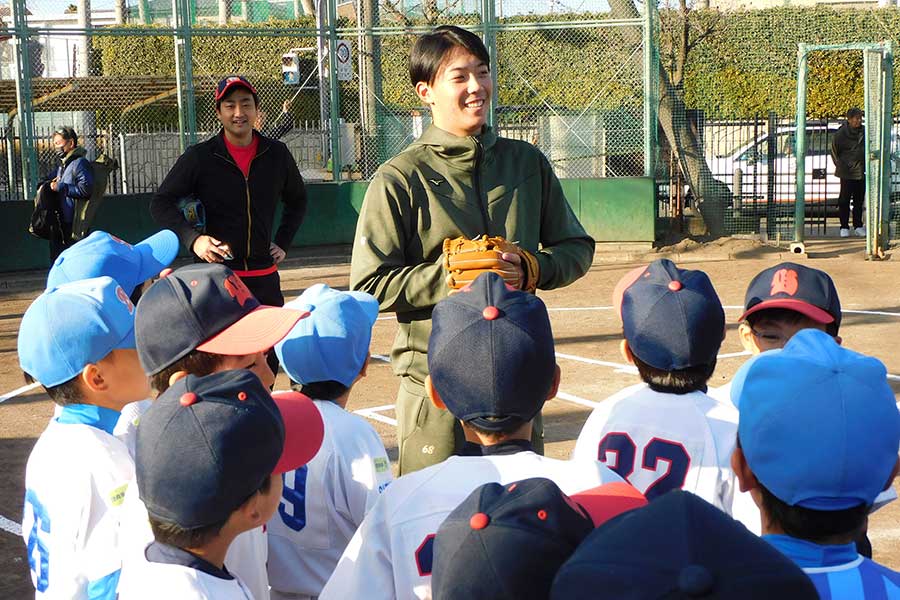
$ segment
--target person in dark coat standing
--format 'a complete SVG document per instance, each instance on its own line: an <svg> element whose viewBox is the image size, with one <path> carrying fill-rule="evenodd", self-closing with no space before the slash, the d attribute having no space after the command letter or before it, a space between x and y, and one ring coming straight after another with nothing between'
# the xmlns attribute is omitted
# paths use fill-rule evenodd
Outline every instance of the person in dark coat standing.
<svg viewBox="0 0 900 600"><path fill-rule="evenodd" d="M72 127L66 126L58 129L53 133L52 141L56 155L60 163L55 176L49 183L51 190L58 193L60 205L62 231L53 233L50 242L51 265L65 248L73 244L72 229L75 214L76 200L81 199L85 200L90 198L93 191L94 179L91 163L86 157L87 151L78 144L78 136Z"/></svg>
<svg viewBox="0 0 900 600"><path fill-rule="evenodd" d="M850 208L853 203L853 234L865 238L866 231L862 221L865 193L865 130L862 125L863 111L855 107L848 110L846 114L847 120L838 130L832 140L831 156L835 164L835 174L840 180L839 212L840 224L840 237L845 238L850 236Z"/></svg>

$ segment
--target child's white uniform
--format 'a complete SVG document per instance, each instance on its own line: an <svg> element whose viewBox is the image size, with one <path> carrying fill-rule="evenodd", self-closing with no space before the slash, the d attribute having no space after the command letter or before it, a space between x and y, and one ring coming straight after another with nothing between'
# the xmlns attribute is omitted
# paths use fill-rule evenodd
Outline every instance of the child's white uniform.
<svg viewBox="0 0 900 600"><path fill-rule="evenodd" d="M269 550L268 569L272 600L285 597L298 600L318 596L351 538L382 492L393 479L389 461L381 439L369 423L330 401L314 400L324 422L324 438L321 448L311 462L295 471L284 474L285 484L281 504L267 527Z"/></svg>
<svg viewBox="0 0 900 600"><path fill-rule="evenodd" d="M373 598L381 600L430 598L432 552L434 537L441 523L474 489L488 482L508 483L532 477L543 477L554 481L565 493L570 494L622 479L598 461L562 461L541 456L529 450L508 454L493 454L479 457L455 456L441 463L399 478L390 485L366 517L350 542L333 574L319 596L319 600L339 600ZM512 442L493 449L500 452L515 451L520 443Z"/></svg>
<svg viewBox="0 0 900 600"><path fill-rule="evenodd" d="M675 488L692 492L731 515L738 485L730 461L736 442L738 415L733 405L718 401L699 391L686 394L657 393L644 382L624 389L604 401L591 413L578 438L572 458L603 461L650 499Z"/></svg>
<svg viewBox="0 0 900 600"><path fill-rule="evenodd" d="M112 433L125 444L129 452L134 458L137 427L141 416L146 412L152 404L152 399L146 399L125 405L121 411L121 415Z"/></svg>
<svg viewBox="0 0 900 600"><path fill-rule="evenodd" d="M226 570L222 571L209 564L199 560L183 550L159 544L152 544L153 548L147 548L147 555L153 557L166 556L166 561L148 560L147 556L139 557L132 556L126 559L119 591L119 600L255 600L251 591L239 578ZM201 562L206 567L198 567Z"/></svg>
<svg viewBox="0 0 900 600"><path fill-rule="evenodd" d="M36 443L28 460L25 479L26 491L22 525L36 598L51 599L114 598L121 567L121 557L118 539L121 507L128 484L134 478L134 464L124 444L111 434L119 412L86 405L78 405L65 408L58 418L51 421Z"/></svg>
<svg viewBox="0 0 900 600"><path fill-rule="evenodd" d="M249 589L254 600L269 600L269 586L266 565L268 553L267 537L263 527L258 528L240 533L232 542L228 549L225 560L226 568ZM131 565L140 564L146 547L154 541L146 509L140 498L137 484L135 479L128 488L123 506L122 545L125 564L123 568L123 578L131 580Z"/></svg>

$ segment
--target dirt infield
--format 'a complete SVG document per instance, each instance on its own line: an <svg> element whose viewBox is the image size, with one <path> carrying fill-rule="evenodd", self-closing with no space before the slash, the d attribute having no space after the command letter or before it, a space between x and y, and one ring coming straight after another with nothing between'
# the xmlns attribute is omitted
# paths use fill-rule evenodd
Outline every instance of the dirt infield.
<svg viewBox="0 0 900 600"><path fill-rule="evenodd" d="M614 283L628 270L645 261L644 250L625 253L613 250L599 253L588 275L566 289L539 293L549 307L563 375L560 396L545 406L546 452L554 457L567 457L592 406L637 379L617 351L622 329L609 303ZM882 359L891 374L895 395L900 389L900 260L865 262L861 240L810 242L807 264L830 272L837 285L845 312L841 333L846 346ZM22 539L13 533L21 519L25 463L29 452L53 411L51 402L38 390L30 390L1 401L0 410L0 597L15 599L33 596ZM672 249L679 263L708 272L726 308L729 327L712 386L728 381L745 359L736 334L736 320L748 280L759 271L789 257L775 250L747 242L731 240L707 246L687 245ZM393 406L397 383L386 360L396 328L393 316L385 315L375 325L372 348L375 359L367 377L354 391L349 408L368 417L381 435L392 458L397 458ZM41 288L45 273L0 274L0 399L24 385L16 357L16 334L23 311ZM290 299L312 284L324 281L335 287L347 288L349 267L345 256L305 257L289 261L282 271L284 295ZM876 559L900 570L900 501L875 514L869 523ZM285 388L288 381L280 374L277 388Z"/></svg>

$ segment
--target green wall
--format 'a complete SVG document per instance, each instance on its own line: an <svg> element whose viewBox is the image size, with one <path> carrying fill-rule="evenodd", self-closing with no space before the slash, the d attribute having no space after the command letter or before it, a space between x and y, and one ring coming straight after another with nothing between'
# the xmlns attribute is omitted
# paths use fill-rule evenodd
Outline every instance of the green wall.
<svg viewBox="0 0 900 600"><path fill-rule="evenodd" d="M656 206L655 187L652 178L616 178L612 179L563 179L562 184L571 206L589 233L598 241L651 242L655 239ZM368 182L346 182L341 184L325 183L307 183L309 203L306 218L294 241L294 246L310 246L352 243L356 222ZM32 237L27 230L33 204L29 202L1 202L0 207L0 238L3 250L0 254L0 271L14 271L46 268L50 262L48 242ZM149 214L149 194L122 196L108 196L101 207L94 228L111 232L126 240L134 242L148 236L158 229Z"/></svg>

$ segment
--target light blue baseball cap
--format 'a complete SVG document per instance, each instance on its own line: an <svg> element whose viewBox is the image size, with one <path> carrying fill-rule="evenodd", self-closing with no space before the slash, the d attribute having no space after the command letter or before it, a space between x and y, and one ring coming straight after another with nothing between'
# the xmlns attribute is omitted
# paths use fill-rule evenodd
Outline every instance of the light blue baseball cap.
<svg viewBox="0 0 900 600"><path fill-rule="evenodd" d="M86 365L98 362L115 349L134 349L134 307L124 289L111 277L100 277L70 283L45 291L26 310L19 329L17 348L21 368L46 387L52 387L70 380L80 373Z"/></svg>
<svg viewBox="0 0 900 600"><path fill-rule="evenodd" d="M760 483L785 503L815 510L844 510L861 504L870 505L887 484L900 450L900 416L881 361L841 347L828 333L813 329L806 329L795 334L783 349L765 352L751 359L741 367L732 384L732 394L739 404L739 436L742 450L751 469Z"/></svg>
<svg viewBox="0 0 900 600"><path fill-rule="evenodd" d="M284 369L293 381L305 384L324 381L336 381L348 387L355 381L368 355L371 338L372 328L377 319L379 306L377 300L369 294L361 292L344 292L335 290L324 284L316 284L303 292L298 298L286 304L285 308L309 311L310 316L297 322L289 334L275 345L275 351Z"/></svg>
<svg viewBox="0 0 900 600"><path fill-rule="evenodd" d="M48 275L47 290L63 284L85 279L106 276L115 279L123 288L129 296L141 283L154 276L167 267L177 256L179 248L179 239L173 231L165 229L136 244L132 245L107 232L95 231L60 254L54 262Z"/></svg>

